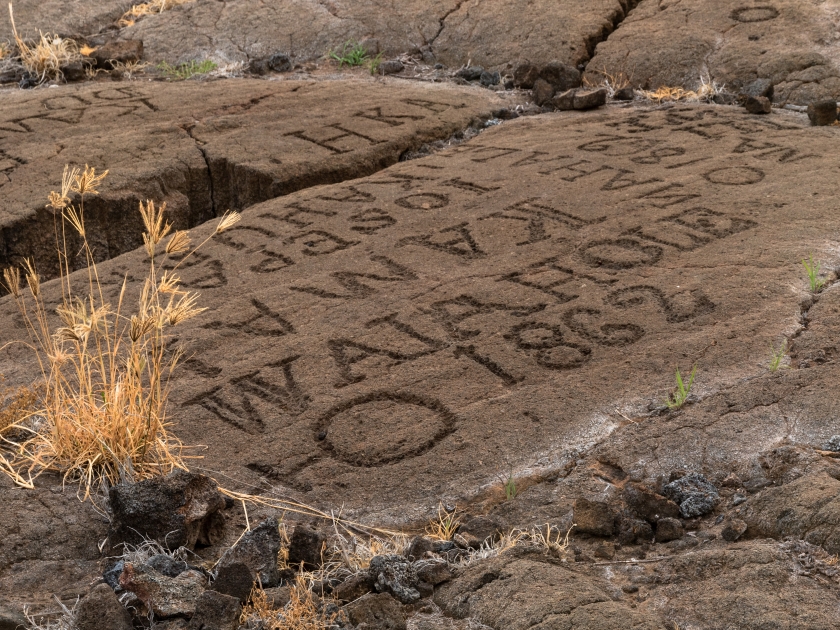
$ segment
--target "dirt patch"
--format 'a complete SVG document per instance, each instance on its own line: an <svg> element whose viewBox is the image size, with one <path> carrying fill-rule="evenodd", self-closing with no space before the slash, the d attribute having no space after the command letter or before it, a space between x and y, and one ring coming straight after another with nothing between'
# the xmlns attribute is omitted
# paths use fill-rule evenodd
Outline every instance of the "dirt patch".
<svg viewBox="0 0 840 630"><path fill-rule="evenodd" d="M368 175L397 161L405 151L416 149L426 142L443 139L487 117L502 103L485 90L426 85L390 86L371 80L314 83L249 81L170 83L93 84L57 90L5 93L0 123L0 185L4 196L0 209L0 264L19 263L23 257L34 257L43 276L55 276L54 217L44 208L46 191L58 187L63 165L69 163L112 170L108 186L88 206L86 219L100 260L112 257L141 245L138 201L149 198L167 202L170 220L179 228L194 226L229 209L238 209L303 188Z"/></svg>
<svg viewBox="0 0 840 630"><path fill-rule="evenodd" d="M587 78L598 83L604 78L600 71L615 76L623 74L636 86L655 89L661 86L682 86L689 89L697 88L702 78L724 84L732 90L738 90L758 78L768 79L775 84L775 101L805 104L815 100L830 98L840 101L840 68L837 64L838 47L837 30L840 23L840 2L783 0L754 4L729 0L687 0L669 1L645 0L607 41L600 44L588 67Z"/></svg>

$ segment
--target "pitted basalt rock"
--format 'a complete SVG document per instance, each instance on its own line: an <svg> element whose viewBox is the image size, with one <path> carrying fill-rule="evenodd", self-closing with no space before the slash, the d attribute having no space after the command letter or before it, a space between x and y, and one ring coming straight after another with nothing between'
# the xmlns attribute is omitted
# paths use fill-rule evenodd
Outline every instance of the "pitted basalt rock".
<svg viewBox="0 0 840 630"><path fill-rule="evenodd" d="M142 564L126 563L120 578L120 584L123 589L131 592L146 605L146 607L160 617L170 617L178 615L192 615L196 607L197 600L207 587L207 578L198 570L188 570L174 578L168 577Z"/></svg>
<svg viewBox="0 0 840 630"><path fill-rule="evenodd" d="M413 564L404 557L396 555L375 556L370 562L369 569L370 574L375 580L375 589L380 593L384 592L389 593L402 603L409 604L418 601L421 596L417 589L419 579Z"/></svg>
<svg viewBox="0 0 840 630"><path fill-rule="evenodd" d="M700 474L689 474L664 486L663 491L665 495L680 506L680 514L685 518L705 515L713 510L720 498L716 487Z"/></svg>
<svg viewBox="0 0 840 630"><path fill-rule="evenodd" d="M278 556L282 543L277 518L268 518L258 526L245 534L235 546L227 550L218 563L218 570L220 574L227 566L242 565L247 566L251 572L254 582L258 580L261 585L266 588L277 586L279 582Z"/></svg>

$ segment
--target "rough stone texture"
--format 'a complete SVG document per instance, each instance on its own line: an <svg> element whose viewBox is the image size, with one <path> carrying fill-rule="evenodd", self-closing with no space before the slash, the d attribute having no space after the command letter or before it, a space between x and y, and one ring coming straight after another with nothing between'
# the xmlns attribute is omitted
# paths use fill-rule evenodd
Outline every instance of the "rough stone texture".
<svg viewBox="0 0 840 630"><path fill-rule="evenodd" d="M615 530L615 523L616 515L614 509L609 503L601 501L592 501L584 498L580 498L575 501L574 510L574 521L577 525L576 530L582 533L600 536L611 536Z"/></svg>
<svg viewBox="0 0 840 630"><path fill-rule="evenodd" d="M644 0L606 41L598 44L585 76L596 83L603 79L601 72L616 76L623 73L636 86L654 89L663 86L682 86L693 89L699 86L701 78L710 79L736 92L758 78L767 79L774 85L776 101L804 104L822 98L840 99L840 68L838 64L840 41L836 36L840 17L840 2L836 0L779 0L754 4L733 0L690 0L670 1Z"/></svg>
<svg viewBox="0 0 840 630"><path fill-rule="evenodd" d="M20 263L23 257L33 257L43 278L57 275L53 215L44 208L48 191L59 187L61 172L68 162L112 171L98 196L86 202L86 224L99 260L142 246L138 201L150 198L167 203L169 220L177 230L201 223L230 209L237 209L306 187L366 175L396 162L401 154L431 141L446 139L478 118L488 118L499 100L487 90L436 86L383 86L371 80L323 83L251 81L98 83L47 90L5 92L0 95L0 266ZM71 234L69 250L79 249ZM70 263L82 266L82 256Z"/></svg>
<svg viewBox="0 0 840 630"><path fill-rule="evenodd" d="M266 588L277 586L279 581L279 573L277 565L278 554L282 543L276 518L269 518L243 536L237 545L226 551L219 562L219 571L229 565L244 564L249 568L256 581L257 577L261 585Z"/></svg>
<svg viewBox="0 0 840 630"><path fill-rule="evenodd" d="M622 496L627 506L634 514L653 524L661 518L674 518L679 516L679 506L669 499L654 492L642 484L634 483L627 483L624 488Z"/></svg>
<svg viewBox="0 0 840 630"><path fill-rule="evenodd" d="M745 105L746 111L751 114L769 114L772 110L772 102L766 97L754 97L750 96L746 98Z"/></svg>
<svg viewBox="0 0 840 630"><path fill-rule="evenodd" d="M353 601L370 592L374 589L376 579L367 572L362 572L348 578L343 582L334 587L333 594L338 600L348 601Z"/></svg>
<svg viewBox="0 0 840 630"><path fill-rule="evenodd" d="M90 58L94 61L97 67L105 69L112 69L115 62L124 64L138 62L143 58L143 42L139 40L127 40L118 42L111 42L99 47L90 54Z"/></svg>
<svg viewBox="0 0 840 630"><path fill-rule="evenodd" d="M389 593L402 603L409 604L416 602L421 596L416 587L419 579L414 565L401 555L388 555L376 556L370 560L368 572L374 580L374 586L377 591Z"/></svg>
<svg viewBox="0 0 840 630"><path fill-rule="evenodd" d="M455 580L440 587L435 591L434 600L448 615L458 618L471 617L498 630L526 630L530 628L572 630L617 630L621 629L646 630L659 630L661 626L656 616L635 611L625 604L613 601L606 591L610 587L605 582L535 558L518 558L506 554L499 557L476 563L468 568Z"/></svg>
<svg viewBox="0 0 840 630"><path fill-rule="evenodd" d="M315 570L323 564L323 554L325 550L326 534L322 531L308 524L298 524L295 528L289 540L288 555L288 561L291 566L298 566L302 564L306 570Z"/></svg>
<svg viewBox="0 0 840 630"><path fill-rule="evenodd" d="M453 576L453 571L448 563L441 561L427 561L414 562L414 567L416 571L418 579L434 586L450 580Z"/></svg>
<svg viewBox="0 0 840 630"><path fill-rule="evenodd" d="M120 602L111 587L106 584L100 584L81 600L76 611L75 626L78 630L132 630L131 614Z"/></svg>
<svg viewBox="0 0 840 630"><path fill-rule="evenodd" d="M571 110L578 110L582 111L597 108L603 106L606 102L608 93L604 87L597 89L572 89L557 95L551 100L551 104L560 111Z"/></svg>
<svg viewBox="0 0 840 630"><path fill-rule="evenodd" d="M223 529L223 521L219 512L225 508L225 501L216 484L209 478L202 475L177 470L166 477L146 480L133 484L123 484L112 487L109 493L109 506L112 518L108 542L115 548L124 543L135 545L140 543L146 538L154 540L170 549L184 547L191 549L198 543L208 545L220 539Z"/></svg>
<svg viewBox="0 0 840 630"><path fill-rule="evenodd" d="M386 593L368 594L349 604L343 609L352 624L371 630L405 630L407 626L405 616L401 606L392 596Z"/></svg>
<svg viewBox="0 0 840 630"><path fill-rule="evenodd" d="M836 100L832 97L831 99L810 103L808 106L808 116L812 124L818 126L825 126L834 123L838 118L838 109Z"/></svg>
<svg viewBox="0 0 840 630"><path fill-rule="evenodd" d="M242 562L230 562L219 567L217 574L210 588L215 591L226 595L233 596L244 602L248 600L255 581L255 577L248 565Z"/></svg>
<svg viewBox="0 0 840 630"><path fill-rule="evenodd" d="M687 518L704 515L713 510L719 499L717 488L701 475L695 473L684 476L664 486L663 491L666 496L680 506L680 512L683 517Z"/></svg>
<svg viewBox="0 0 840 630"><path fill-rule="evenodd" d="M748 526L747 536L768 536L780 539L789 536L804 540L812 544L821 546L829 552L835 554L840 553L840 533L837 527L840 517L840 481L823 473L818 475L802 477L779 488L767 488L757 497L750 500L742 516Z"/></svg>
<svg viewBox="0 0 840 630"><path fill-rule="evenodd" d="M656 542L666 542L681 539L685 532L682 523L677 518L661 518L656 523L655 538Z"/></svg>
<svg viewBox="0 0 840 630"><path fill-rule="evenodd" d="M532 93L532 97L534 101L538 106L542 106L548 103L555 94L556 88L545 80L539 77L533 84Z"/></svg>
<svg viewBox="0 0 840 630"><path fill-rule="evenodd" d="M195 610L187 626L187 630L236 630L239 625L239 618L241 607L239 599L212 591L206 591L197 598Z"/></svg>
<svg viewBox="0 0 840 630"><path fill-rule="evenodd" d="M734 542L740 538L745 533L748 528L747 524L743 520L736 518L727 521L721 532L721 537L728 542Z"/></svg>
<svg viewBox="0 0 840 630"><path fill-rule="evenodd" d="M142 564L136 565L127 562L120 578L120 585L126 590L130 591L158 616L167 617L178 615L190 616L194 613L198 599L207 586L207 580L203 574L196 570L189 570L172 579Z"/></svg>
<svg viewBox="0 0 840 630"><path fill-rule="evenodd" d="M26 630L29 625L26 619L21 612L12 609L6 606L4 603L0 602L0 630Z"/></svg>
<svg viewBox="0 0 840 630"><path fill-rule="evenodd" d="M249 208L240 225L206 247L202 258L179 270L188 288L200 289L210 311L182 326L181 338L195 358L173 376L170 412L177 420L177 434L185 443L208 444L203 465L250 484L270 483L297 491L303 500L389 518L426 517L429 493L468 497L487 485L498 484L498 451L530 475L564 474L584 450L648 482L681 468L753 478L755 458L789 435L817 447L837 433L833 398L819 395L837 368L826 360L807 369L767 372L767 348L785 332L797 332L807 287L800 261L806 251L829 264L831 235L840 229L834 201L836 181L823 167L834 164L838 129L809 127L803 115L779 113L753 118L732 107L679 105L674 107L522 118L500 125L453 149L394 166L374 176L297 193ZM791 352L796 363L830 356L836 341L835 288L822 292ZM674 365L687 370L697 359L699 401L675 413L627 423L620 414L639 418L666 397ZM605 485L573 487L571 473L552 488L566 498L540 507L556 524L579 496L595 497ZM132 272L126 300L134 300L145 264L139 251L101 265L106 277ZM0 371L22 379L27 373L23 350L7 348L0 357ZM0 301L0 316L9 337L16 333L14 307L6 297ZM591 386L619 369L625 376L606 393ZM521 495L504 509L532 507ZM50 281L42 286L49 300L59 287ZM200 241L213 226L193 230Z"/></svg>
<svg viewBox="0 0 840 630"><path fill-rule="evenodd" d="M19 34L26 40L38 39L39 31L67 37L75 37L97 33L101 29L112 25L121 17L124 12L135 3L131 0L99 0L92 2L85 0L69 0L65 1L49 0L15 0L13 4L15 21ZM0 40L13 41L13 34L8 11L8 3L5 3L0 14Z"/></svg>
<svg viewBox="0 0 840 630"><path fill-rule="evenodd" d="M376 40L385 56L421 50L426 51L430 61L439 61L455 69L469 61L492 70L524 58L542 65L556 59L573 66L587 61L595 44L611 32L635 0L591 0L584 5L572 0L536 0L525 7L502 0L491 0L478 3L455 0L432 2L412 0L395 4L381 0L367 0L360 2L318 2L314 0L284 0L268 3L251 0L224 2L197 0L162 14L146 17L120 35L125 38L141 39L145 42L148 58L156 62L166 60L172 63L207 57L222 61L247 61L282 49L300 61L322 58L328 50L340 50L347 41Z"/></svg>

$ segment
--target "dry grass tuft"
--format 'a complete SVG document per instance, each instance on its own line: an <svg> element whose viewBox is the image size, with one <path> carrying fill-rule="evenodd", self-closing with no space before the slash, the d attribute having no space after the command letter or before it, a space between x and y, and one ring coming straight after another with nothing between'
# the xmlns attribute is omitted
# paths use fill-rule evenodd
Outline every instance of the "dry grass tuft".
<svg viewBox="0 0 840 630"><path fill-rule="evenodd" d="M31 45L24 41L19 35L14 20L12 3L9 2L9 12L14 38L20 54L20 61L27 72L38 77L40 82L52 79L60 80L64 77L61 68L81 58L77 44L72 40L47 33L39 33L39 40Z"/></svg>
<svg viewBox="0 0 840 630"><path fill-rule="evenodd" d="M460 518L456 509L449 511L440 503L438 507L437 514L435 518L429 522L425 529L426 536L435 540L446 541L452 540L460 524Z"/></svg>
<svg viewBox="0 0 840 630"><path fill-rule="evenodd" d="M323 602L314 596L305 578L298 576L295 583L290 590L290 601L283 609L274 609L269 602L265 593L260 587L254 587L247 605L243 608L240 618L240 624L246 628L259 628L263 630L325 630L332 627L336 614L327 612Z"/></svg>
<svg viewBox="0 0 840 630"><path fill-rule="evenodd" d="M369 568L370 562L375 556L384 555L406 555L410 542L408 535L395 533L387 536L381 535L372 535L364 537L357 536L349 532L341 533L336 523L335 528L336 535L335 542L326 565L330 574L338 575L343 574L354 574Z"/></svg>
<svg viewBox="0 0 840 630"><path fill-rule="evenodd" d="M24 615L28 622L30 630L76 630L76 609L79 602L78 598L72 607L67 607L57 596L53 596L61 609L51 613L31 614L28 605L24 605L23 611Z"/></svg>
<svg viewBox="0 0 840 630"><path fill-rule="evenodd" d="M675 87L663 86L653 91L639 90L638 92L649 100L659 103L677 101L686 101L691 102L708 101L716 95L723 93L725 90L725 85L719 85L708 77L701 77L699 87L695 90L687 90L681 87Z"/></svg>
<svg viewBox="0 0 840 630"><path fill-rule="evenodd" d="M610 73L605 68L602 70L593 70L593 72L603 77L602 81L598 84L594 84L585 77L584 84L588 87L603 87L607 89L609 98L614 98L616 92L631 85L631 77L627 75L622 71L618 71L614 73Z"/></svg>
<svg viewBox="0 0 840 630"><path fill-rule="evenodd" d="M108 171L100 174L86 165L84 169L64 167L61 191L50 193L48 207L55 212L62 298L57 311L59 327L47 309L35 265L27 259L23 266L27 292L18 268L6 268L3 273L5 284L24 318L32 347L40 363L44 391L29 422L14 425L30 434L28 438L0 456L0 468L20 486L30 488L41 473L51 470L79 483L80 498L87 499L98 489L124 481L132 481L169 473L176 468L185 468L182 442L170 434L166 411L170 377L182 356L180 349L169 349L170 329L201 313L197 293L181 289L176 269L160 271L168 256L162 243L172 227L164 218L165 204L158 208L151 200L139 207L146 231L143 236L148 256L148 271L135 310L127 314L125 280L113 306L104 294L84 222L85 197L96 194ZM87 283L82 295L76 293L71 283L66 230L80 234L87 265ZM213 233L181 261L187 258L216 234L238 221L236 213L225 215ZM71 204L70 195L78 196L78 204Z"/></svg>
<svg viewBox="0 0 840 630"><path fill-rule="evenodd" d="M10 428L17 426L28 419L35 409L38 398L38 393L35 388L23 386L13 388L2 386L0 390L0 436ZM0 386L6 379L0 374Z"/></svg>
<svg viewBox="0 0 840 630"><path fill-rule="evenodd" d="M138 19L152 14L161 13L174 7L194 1L195 0L151 0L147 2L134 5L118 20L118 26L123 27L128 27L134 25Z"/></svg>

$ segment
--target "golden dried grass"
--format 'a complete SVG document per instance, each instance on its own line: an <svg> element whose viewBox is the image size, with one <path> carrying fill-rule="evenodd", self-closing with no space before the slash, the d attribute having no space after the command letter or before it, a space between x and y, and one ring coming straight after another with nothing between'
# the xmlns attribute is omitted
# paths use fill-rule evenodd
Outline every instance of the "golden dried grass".
<svg viewBox="0 0 840 630"><path fill-rule="evenodd" d="M0 386L0 436L8 429L26 420L34 410L38 397L37 391L32 387L22 386L15 388ZM5 377L0 374L0 385L5 381Z"/></svg>
<svg viewBox="0 0 840 630"><path fill-rule="evenodd" d="M32 488L37 477L45 471L56 471L67 480L78 480L80 498L87 499L99 489L124 481L133 481L167 473L176 468L186 468L182 443L170 433L166 410L170 377L182 356L180 349L169 349L170 329L201 313L197 293L181 289L176 266L167 272L160 269L171 254L184 252L189 243L184 233L176 232L164 243L172 227L164 218L165 205L158 207L151 200L139 206L145 229L143 236L148 261L147 274L135 310L126 313L125 280L113 306L105 297L84 221L85 198L97 192L108 171L100 174L86 165L84 169L65 167L60 192L50 192L48 205L56 214L56 238L59 255L61 302L57 310L60 326L46 307L38 274L31 260L24 261L25 288L19 268L6 268L3 273L4 284L21 312L41 369L44 390L36 411L29 415L38 422L18 422L13 426L31 435L19 444L7 442L10 449L0 455L0 469L22 487ZM67 229L79 234L87 264L86 290L79 296L71 285ZM232 226L240 215L227 213L207 239L181 259L181 263L214 236ZM78 195L79 203L72 205L70 195Z"/></svg>
<svg viewBox="0 0 840 630"><path fill-rule="evenodd" d="M15 25L12 2L9 2L9 12L15 43L18 49L21 63L26 71L33 75L37 76L40 83L53 78L57 80L63 79L62 67L81 59L77 44L72 40L48 33L39 32L39 39L33 44L29 44L20 37Z"/></svg>
<svg viewBox="0 0 840 630"><path fill-rule="evenodd" d="M161 13L174 7L194 1L195 0L151 0L147 2L134 5L118 20L118 26L122 27L126 27L134 25L138 19L151 14Z"/></svg>
<svg viewBox="0 0 840 630"><path fill-rule="evenodd" d="M275 609L268 600L267 596L262 588L255 586L252 590L249 601L242 610L240 617L240 624L245 625L249 624L256 625L264 630L325 630L333 626L336 614L326 612L326 607L314 595L304 576L297 576L295 583L290 587L290 601L282 609Z"/></svg>
<svg viewBox="0 0 840 630"><path fill-rule="evenodd" d="M452 540L460 524L460 517L455 509L449 511L440 503L437 510L437 515L427 525L425 529L426 536L434 540L447 541Z"/></svg>

